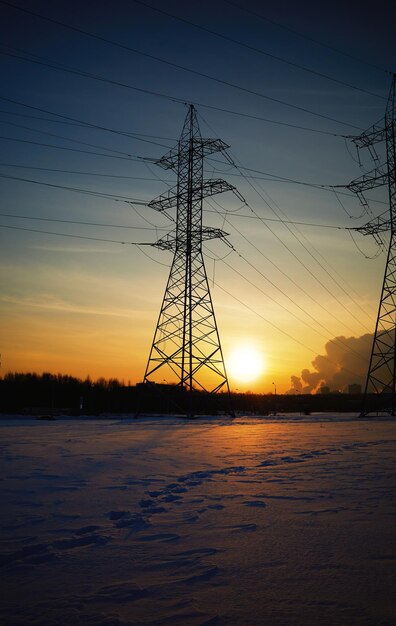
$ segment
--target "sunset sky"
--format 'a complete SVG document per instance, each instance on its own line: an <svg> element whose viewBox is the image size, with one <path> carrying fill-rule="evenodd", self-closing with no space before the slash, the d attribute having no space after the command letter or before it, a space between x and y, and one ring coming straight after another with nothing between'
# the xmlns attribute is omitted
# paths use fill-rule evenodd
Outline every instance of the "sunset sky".
<svg viewBox="0 0 396 626"><path fill-rule="evenodd" d="M386 257L377 247L372 239L344 229L359 226L387 209L387 189L369 192L371 216L345 188L338 194L325 185L344 185L374 167L371 156L362 152L360 165L353 145L343 137L360 133L384 116L392 71L396 71L395 10L392 2L363 3L331 1L262 3L251 0L184 2L177 0L57 2L18 0L0 3L2 87L0 91L1 153L0 165L1 207L1 374L12 371L60 372L81 377L114 377L135 383L142 380L172 258L171 253L129 244L154 242L173 226L164 216L144 205L175 183L174 175L140 158L161 156L177 142L189 103L195 103L203 136L220 138L228 144L235 168L220 153L207 158L205 176L225 179L237 187L247 205L228 192L205 202L204 224L226 230L235 252L218 240L205 244L204 255L227 366L235 350L251 348L262 361L261 374L246 380L230 374L231 389L267 393L315 387L322 379L339 387L363 380L377 310ZM349 376L333 377L342 362Z"/></svg>

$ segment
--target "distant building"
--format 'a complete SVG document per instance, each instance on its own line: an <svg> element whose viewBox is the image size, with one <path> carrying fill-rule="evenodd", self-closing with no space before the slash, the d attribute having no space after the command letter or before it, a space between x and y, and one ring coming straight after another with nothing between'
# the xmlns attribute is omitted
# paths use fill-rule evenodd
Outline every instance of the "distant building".
<svg viewBox="0 0 396 626"><path fill-rule="evenodd" d="M355 383L353 384L348 385L348 394L360 394L362 393L362 389L360 384Z"/></svg>
<svg viewBox="0 0 396 626"><path fill-rule="evenodd" d="M330 388L327 386L321 386L319 389L319 393L322 395L326 395L330 394Z"/></svg>

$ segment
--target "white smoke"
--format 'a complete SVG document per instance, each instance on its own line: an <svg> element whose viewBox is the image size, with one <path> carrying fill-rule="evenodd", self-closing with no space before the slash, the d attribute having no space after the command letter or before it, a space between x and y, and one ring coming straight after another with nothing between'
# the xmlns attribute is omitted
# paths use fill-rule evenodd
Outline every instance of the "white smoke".
<svg viewBox="0 0 396 626"><path fill-rule="evenodd" d="M359 337L350 337L338 336L326 343L325 348L325 354L316 356L311 364L314 370L303 369L300 376L291 375L291 388L285 393L316 393L321 386L327 386L332 391L346 392L350 384L360 384L363 388L366 379L373 338L373 334L366 334Z"/></svg>

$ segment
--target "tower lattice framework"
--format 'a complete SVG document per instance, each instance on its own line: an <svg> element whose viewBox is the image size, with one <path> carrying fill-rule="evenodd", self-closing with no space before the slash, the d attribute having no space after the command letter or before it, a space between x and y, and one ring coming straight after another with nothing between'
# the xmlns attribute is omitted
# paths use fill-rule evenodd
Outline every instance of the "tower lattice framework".
<svg viewBox="0 0 396 626"><path fill-rule="evenodd" d="M152 245L163 250L173 251L174 255L144 377L144 383L175 383L192 397L193 392L201 391L211 394L224 390L229 397L229 386L202 250L203 242L216 238L225 238L228 234L219 229L202 226L203 198L236 188L221 179L203 180L204 156L224 150L230 146L220 140L202 138L194 106L190 105L177 146L154 163L165 169L174 170L177 174L177 185L148 204L162 213L176 208L176 228ZM193 413L191 402L186 412Z"/></svg>
<svg viewBox="0 0 396 626"><path fill-rule="evenodd" d="M396 75L394 73L383 124L374 126L368 131L353 140L358 149L366 147L377 162L374 170L349 184L348 188L358 194L363 203L366 202L363 194L367 190L386 185L388 186L389 200L389 211L372 220L356 230L366 235L373 235L378 243L382 243L381 233L389 232L390 238L386 264L372 348L364 393L362 416L374 411L380 411L395 415L396 405L396 278L396 141L395 137L396 119L395 103ZM381 165L373 147L380 142L386 142L386 161Z"/></svg>

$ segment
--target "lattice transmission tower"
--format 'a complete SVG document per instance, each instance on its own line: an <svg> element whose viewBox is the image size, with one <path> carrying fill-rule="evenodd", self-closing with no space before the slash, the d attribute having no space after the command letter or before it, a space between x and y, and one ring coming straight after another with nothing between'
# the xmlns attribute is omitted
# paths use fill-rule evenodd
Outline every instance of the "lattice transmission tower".
<svg viewBox="0 0 396 626"><path fill-rule="evenodd" d="M364 205L369 208L364 196L364 191L387 185L389 195L389 210L360 227L355 229L363 234L372 234L378 243L383 245L381 233L389 232L390 238L382 289L364 393L364 400L361 415L363 416L373 411L380 411L395 415L396 403L396 273L396 141L395 137L396 119L395 103L396 75L394 73L388 100L384 122L373 126L361 135L352 139L357 148L368 148L377 165L372 171L353 181L347 187L356 193ZM386 152L385 162L381 164L374 146L381 142L385 142Z"/></svg>
<svg viewBox="0 0 396 626"><path fill-rule="evenodd" d="M225 150L230 146L218 139L202 139L194 106L190 105L177 146L162 157L154 162L163 168L173 170L177 173L177 184L165 194L151 201L148 205L161 213L176 208L176 228L152 245L160 249L172 251L174 255L144 377L144 383L173 383L180 387L184 412L191 416L194 412L194 399L199 391L208 394L216 394L221 391L226 393L228 410L230 393L224 360L202 250L203 242L217 238L224 239L228 234L219 229L202 226L203 198L227 191L236 191L235 187L221 179L203 180L204 159L206 155Z"/></svg>

